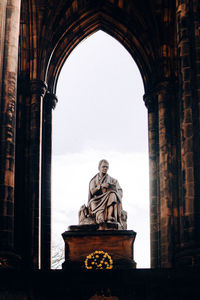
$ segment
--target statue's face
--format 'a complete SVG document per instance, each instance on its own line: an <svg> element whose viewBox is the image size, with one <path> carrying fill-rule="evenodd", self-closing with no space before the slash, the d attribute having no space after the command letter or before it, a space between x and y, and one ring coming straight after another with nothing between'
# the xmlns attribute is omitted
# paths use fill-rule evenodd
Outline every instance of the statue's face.
<svg viewBox="0 0 200 300"><path fill-rule="evenodd" d="M101 166L100 164L100 173L105 174L107 173L109 166L109 164L105 162L102 162Z"/></svg>

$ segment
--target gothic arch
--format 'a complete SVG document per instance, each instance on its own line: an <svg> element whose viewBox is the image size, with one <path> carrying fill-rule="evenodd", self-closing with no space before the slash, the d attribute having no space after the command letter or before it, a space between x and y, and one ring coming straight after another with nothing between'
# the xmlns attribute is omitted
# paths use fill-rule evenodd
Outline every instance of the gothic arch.
<svg viewBox="0 0 200 300"><path fill-rule="evenodd" d="M137 64L143 79L145 91L144 101L148 109L149 127L149 148L151 177L150 181L151 193L151 229L152 267L173 266L172 248L178 245L179 226L178 221L179 216L176 187L178 175L176 171L178 151L175 146L177 134L177 115L173 113L178 107L176 96L176 64L175 5L174 1L123 1L103 0L99 1L89 0L80 1L76 0L55 2L54 0L32 0L28 1L22 0L19 52L19 64L17 132L15 201L16 211L16 225L15 232L16 248L28 264L37 268L39 264L40 212L40 203L42 207L42 248L46 249L42 256L46 261L45 266L49 265L50 229L51 153L51 114L57 100L55 95L57 80L61 69L66 59L73 50L83 39L99 30L103 30L119 41L129 52ZM29 233L28 242L24 248L20 236L21 232ZM21 208L24 204L24 216L21 221ZM171 230L176 237L174 244L173 235L167 236ZM21 162L25 156L26 160L21 168ZM44 235L47 229L48 234ZM177 212L173 213L176 208ZM21 144L21 140L25 141Z"/></svg>
<svg viewBox="0 0 200 300"><path fill-rule="evenodd" d="M145 31L142 24L141 25L136 22L137 26L135 26L133 31L122 21L127 19L126 14L123 14L122 20L117 20L115 16L110 15L108 12L97 11L87 11L84 15L84 17L73 21L57 42L50 56L45 77L45 80L48 84L49 90L54 93L56 92L56 86L58 77L61 69L66 59L76 46L79 43L88 36L99 30L102 30L118 40L128 51L130 53L137 64L144 82L145 90L148 90L150 85L158 80L151 74L157 74L155 61L158 56L157 50L152 49L157 49L153 43L147 42L147 36L143 39L140 37L141 33Z"/></svg>
<svg viewBox="0 0 200 300"><path fill-rule="evenodd" d="M150 158L151 222L151 261L152 267L165 266L171 266L173 258L171 248L175 247L172 236L169 239L169 249L165 252L161 252L162 245L166 245L168 237L167 234L168 230L173 230L178 235L177 216L173 217L173 210L176 205L177 194L174 187L177 183L177 178L173 171L176 167L176 151L172 146L174 141L167 138L172 134L174 137L176 129L170 129L169 127L163 131L162 125L163 119L167 113L170 124L176 124L177 120L169 111L175 95L171 95L172 87L175 76L175 69L172 68L174 56L174 44L169 42L171 32L174 25L174 18L169 8L165 8L164 12L165 20L164 25L156 21L152 13L152 8L148 1L144 4L149 8L148 13L144 13L143 6L134 3L132 10L134 10L134 18L130 19L129 15L125 10L110 3L110 1L102 1L97 8L86 6L78 11L77 6L73 5L77 1L72 1L72 10L77 8L75 15L71 12L68 16L70 20L66 23L62 20L57 28L52 23L52 28L56 28L55 36L52 40L52 47L46 67L45 81L47 82L49 91L55 95L57 81L60 71L66 59L73 50L83 39L99 30L102 30L114 37L126 48L133 58L138 66L143 80L145 92L144 100L149 112L149 154ZM161 107L167 103L166 97L170 100L164 110L164 114L158 114L159 106ZM165 199L169 197L170 207L165 210L161 209L161 204L168 206ZM163 147L166 147L170 153L166 160L166 153ZM159 149L159 141L162 141L162 145ZM162 36L164 28L166 29L165 35ZM53 21L58 22L58 17ZM157 103L160 98L160 104ZM169 224L167 229L166 223ZM169 133L170 130L175 131Z"/></svg>

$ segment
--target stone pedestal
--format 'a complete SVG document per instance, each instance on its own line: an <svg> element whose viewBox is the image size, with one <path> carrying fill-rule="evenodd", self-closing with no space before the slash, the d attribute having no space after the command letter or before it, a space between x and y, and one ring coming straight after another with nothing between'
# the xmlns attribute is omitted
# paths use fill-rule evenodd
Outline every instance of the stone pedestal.
<svg viewBox="0 0 200 300"><path fill-rule="evenodd" d="M83 230L77 229L75 225L70 228L74 230L67 231L62 234L65 244L65 261L63 264L63 269L86 269L87 265L86 259L92 269L98 269L96 265L101 263L98 261L98 257L105 255L104 258L108 257L111 262L110 268L115 269L131 269L136 268L136 264L134 260L134 255L133 246L136 235L136 232L129 230L87 230L84 225ZM91 264L91 260L93 260L93 264ZM103 263L103 269L105 266Z"/></svg>

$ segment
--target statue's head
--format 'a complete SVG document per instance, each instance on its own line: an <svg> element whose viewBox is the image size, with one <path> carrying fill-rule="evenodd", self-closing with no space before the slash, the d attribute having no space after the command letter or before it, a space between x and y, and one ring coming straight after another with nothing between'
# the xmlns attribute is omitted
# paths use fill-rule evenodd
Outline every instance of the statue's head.
<svg viewBox="0 0 200 300"><path fill-rule="evenodd" d="M98 167L99 171L103 173L107 173L107 171L109 168L109 164L107 160L103 159L101 160L100 161Z"/></svg>

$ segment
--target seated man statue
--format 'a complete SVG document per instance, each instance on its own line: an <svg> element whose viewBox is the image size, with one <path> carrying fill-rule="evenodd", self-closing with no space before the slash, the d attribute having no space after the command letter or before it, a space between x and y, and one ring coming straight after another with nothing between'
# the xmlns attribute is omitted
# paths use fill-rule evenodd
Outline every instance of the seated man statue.
<svg viewBox="0 0 200 300"><path fill-rule="evenodd" d="M88 208L84 204L81 208L79 214L79 224L93 224L114 223L119 224L119 228L126 229L126 212L122 210L122 189L119 184L117 180L108 175L107 172L109 167L109 163L105 160L101 160L99 163L99 172L91 180L89 184L89 191Z"/></svg>

